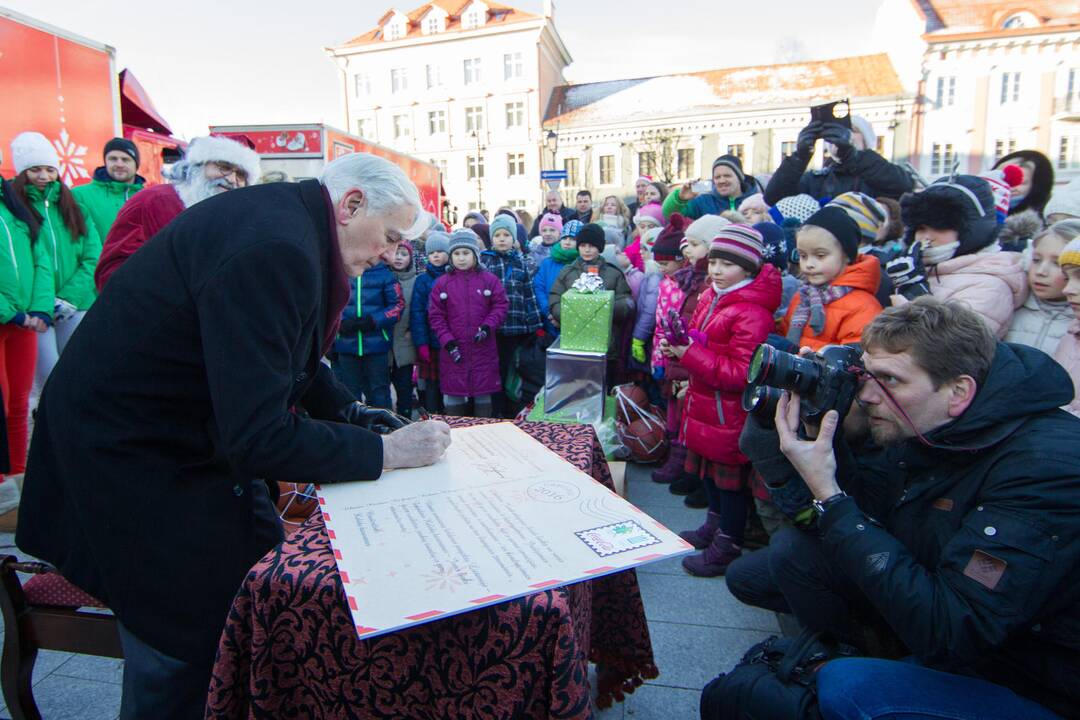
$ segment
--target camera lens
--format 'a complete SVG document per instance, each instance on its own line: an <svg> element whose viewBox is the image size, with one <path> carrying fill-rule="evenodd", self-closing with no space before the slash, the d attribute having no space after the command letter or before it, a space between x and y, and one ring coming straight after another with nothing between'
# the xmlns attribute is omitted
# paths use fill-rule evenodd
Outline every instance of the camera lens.
<svg viewBox="0 0 1080 720"><path fill-rule="evenodd" d="M767 344L761 344L754 353L748 368L747 381L752 384L762 384L765 380L765 376L768 372L768 368L772 364L771 359L775 349Z"/></svg>
<svg viewBox="0 0 1080 720"><path fill-rule="evenodd" d="M761 346L759 352L766 347L759 373L759 378L756 383L789 390L807 398L811 397L820 375L820 366L814 358L805 358L776 349L770 346Z"/></svg>
<svg viewBox="0 0 1080 720"><path fill-rule="evenodd" d="M772 419L775 415L777 405L782 394L782 390L764 385L749 385L742 395L742 406L744 410L761 419Z"/></svg>

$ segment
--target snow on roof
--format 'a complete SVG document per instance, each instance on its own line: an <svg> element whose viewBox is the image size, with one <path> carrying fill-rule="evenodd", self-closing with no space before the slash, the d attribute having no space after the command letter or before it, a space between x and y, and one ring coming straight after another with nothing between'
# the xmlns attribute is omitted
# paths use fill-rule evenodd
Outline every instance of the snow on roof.
<svg viewBox="0 0 1080 720"><path fill-rule="evenodd" d="M820 61L714 70L692 73L562 86L554 90L544 122L566 125L582 125L675 115L749 105L811 104L846 97L874 97L899 95L905 92L886 54Z"/></svg>
<svg viewBox="0 0 1080 720"><path fill-rule="evenodd" d="M434 0L418 7L405 14L409 21L405 38L419 37L421 35L420 20L433 7L437 7L446 12L448 16L444 33L456 32L466 30L462 25L460 13L472 4L472 0ZM539 15L528 13L509 6L485 0L484 3L488 9L485 27L539 19ZM392 9L379 20L379 26L370 30L343 43L341 47L368 45L383 40L382 26L394 11Z"/></svg>

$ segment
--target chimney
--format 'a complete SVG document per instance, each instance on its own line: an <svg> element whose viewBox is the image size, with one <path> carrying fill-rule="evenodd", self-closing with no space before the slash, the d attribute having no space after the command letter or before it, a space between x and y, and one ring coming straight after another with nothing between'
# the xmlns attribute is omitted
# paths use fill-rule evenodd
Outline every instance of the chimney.
<svg viewBox="0 0 1080 720"><path fill-rule="evenodd" d="M555 9L552 0L544 0L543 5L543 14L546 19L553 22L554 20L554 13Z"/></svg>

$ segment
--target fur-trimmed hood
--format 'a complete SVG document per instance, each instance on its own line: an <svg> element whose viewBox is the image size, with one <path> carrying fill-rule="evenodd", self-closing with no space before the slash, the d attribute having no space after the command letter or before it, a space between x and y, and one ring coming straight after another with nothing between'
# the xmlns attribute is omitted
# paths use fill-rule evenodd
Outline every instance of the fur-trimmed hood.
<svg viewBox="0 0 1080 720"><path fill-rule="evenodd" d="M949 229L958 231L959 247L955 256L971 254L989 246L996 240L1000 230L996 217L994 198L988 182L984 179L973 175L958 175L939 179L920 192L905 194L901 199L901 215L905 228L904 243L910 246L917 228L923 226L939 229Z"/></svg>

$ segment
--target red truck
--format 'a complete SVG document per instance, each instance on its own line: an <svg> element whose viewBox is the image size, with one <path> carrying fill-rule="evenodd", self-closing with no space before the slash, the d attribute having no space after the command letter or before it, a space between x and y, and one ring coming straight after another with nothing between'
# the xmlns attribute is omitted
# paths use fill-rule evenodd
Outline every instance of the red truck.
<svg viewBox="0 0 1080 720"><path fill-rule="evenodd" d="M443 196L438 168L434 165L323 124L282 124L274 125L210 126L211 134L234 138L254 148L260 156L262 172L282 171L293 181L318 176L327 162L348 153L365 152L386 158L401 167L419 190L424 209L441 218Z"/></svg>
<svg viewBox="0 0 1080 720"><path fill-rule="evenodd" d="M141 160L139 173L151 183L162 182L161 167L175 158L186 144L174 137L130 72L116 73L114 48L0 7L0 95L3 99L3 110L0 114L0 174L9 179L15 174L10 155L10 141L23 130L41 131L54 145L61 161L60 174L64 182L73 186L89 182L96 167L104 163L100 154L107 140L122 134L132 139L140 148Z"/></svg>

